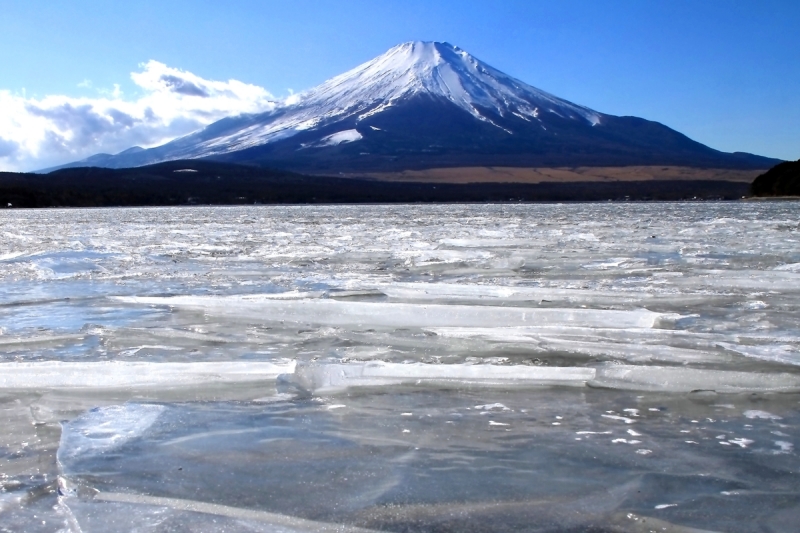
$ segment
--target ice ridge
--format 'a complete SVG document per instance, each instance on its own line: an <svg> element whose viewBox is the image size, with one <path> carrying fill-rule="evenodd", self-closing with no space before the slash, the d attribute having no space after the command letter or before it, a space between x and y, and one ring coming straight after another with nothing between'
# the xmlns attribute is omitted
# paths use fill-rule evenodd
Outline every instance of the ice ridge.
<svg viewBox="0 0 800 533"><path fill-rule="evenodd" d="M661 320L675 318L670 314L652 312L646 309L624 310L603 310L575 308L543 308L426 304L347 302L325 299L278 300L267 295L210 297L204 296L144 297L117 297L118 302L151 305L165 305L200 310L211 315L226 316L257 317L262 320L277 320L289 322L349 326L402 327L480 327L489 325L516 326L558 324L568 324L572 326L653 328Z"/></svg>
<svg viewBox="0 0 800 533"><path fill-rule="evenodd" d="M173 388L213 383L235 383L276 380L311 394L332 394L360 387L412 386L461 387L465 385L490 388L569 387L592 387L625 390L675 392L710 390L720 393L769 392L800 392L800 376L788 373L762 373L660 366L628 365L606 363L595 366L563 366L543 367L524 365L399 363L373 362L322 362L273 364L256 362L172 363L68 363L64 362L0 363L0 389L116 389L124 387L148 387L168 385Z"/></svg>

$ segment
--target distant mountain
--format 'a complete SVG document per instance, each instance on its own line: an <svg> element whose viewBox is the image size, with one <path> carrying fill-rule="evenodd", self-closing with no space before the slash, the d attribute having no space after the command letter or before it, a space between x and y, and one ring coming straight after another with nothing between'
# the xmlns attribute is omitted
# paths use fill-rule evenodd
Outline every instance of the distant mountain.
<svg viewBox="0 0 800 533"><path fill-rule="evenodd" d="M635 117L622 117L604 114L557 97L500 72L457 47L441 42L409 42L392 48L384 54L301 94L293 101L268 112L225 118L199 131L155 148L129 150L113 156L99 155L68 166L96 165L119 168L180 159L205 159L272 167L311 173L379 172L448 167L489 166L519 167L667 165L745 169L766 169L781 161L744 153L725 153L707 147L659 123Z"/></svg>
<svg viewBox="0 0 800 533"><path fill-rule="evenodd" d="M777 165L765 173L757 177L752 184L751 191L754 196L760 196L764 197L775 196L791 196L800 197L800 160L792 162L785 162Z"/></svg>

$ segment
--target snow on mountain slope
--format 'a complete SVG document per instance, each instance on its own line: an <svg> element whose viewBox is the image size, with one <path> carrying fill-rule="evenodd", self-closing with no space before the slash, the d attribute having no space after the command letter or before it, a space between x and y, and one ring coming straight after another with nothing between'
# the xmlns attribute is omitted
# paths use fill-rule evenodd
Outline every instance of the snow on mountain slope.
<svg viewBox="0 0 800 533"><path fill-rule="evenodd" d="M431 42L410 42L396 46L380 56L324 83L304 95L300 104L315 109L326 115L365 111L359 118L365 118L393 105L396 101L420 93L442 96L481 120L489 120L479 112L478 106L492 110L501 115L511 112L530 119L537 118L540 112L552 112L564 117L581 118L593 123L599 122L599 114L591 110L560 99L508 76L475 58L466 52L447 43Z"/></svg>
<svg viewBox="0 0 800 533"><path fill-rule="evenodd" d="M411 97L422 94L443 98L480 120L505 130L484 113L488 110L502 117L512 115L527 121L540 121L543 115L551 113L563 118L584 121L592 125L600 124L601 114L589 109L558 98L504 74L457 47L441 42L408 42L392 48L384 54L293 98L291 103L264 114L232 119L226 130L210 137L205 131L189 136L176 142L177 153L170 154L170 158L211 156L237 151L290 137L300 132L321 127L349 117L356 117L359 121L382 112Z"/></svg>
<svg viewBox="0 0 800 533"><path fill-rule="evenodd" d="M621 117L603 114L556 97L501 72L455 46L439 42L409 42L394 47L382 55L290 99L266 113L227 117L191 134L155 148L128 151L115 155L104 154L65 166L135 167L172 160L204 158L320 174L335 172L386 172L445 167L498 166L531 167L657 165L697 166L711 168L768 168L778 161L745 154L726 154L709 148L664 125L636 117Z"/></svg>

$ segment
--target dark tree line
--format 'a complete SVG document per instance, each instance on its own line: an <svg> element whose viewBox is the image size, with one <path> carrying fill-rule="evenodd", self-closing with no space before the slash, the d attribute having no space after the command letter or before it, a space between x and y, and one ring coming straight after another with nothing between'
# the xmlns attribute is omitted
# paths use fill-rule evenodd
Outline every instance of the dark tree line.
<svg viewBox="0 0 800 533"><path fill-rule="evenodd" d="M793 162L785 162L777 165L755 179L752 185L751 190L754 196L766 197L773 196L800 196L800 160Z"/></svg>
<svg viewBox="0 0 800 533"><path fill-rule="evenodd" d="M748 193L748 184L724 181L667 181L550 183L530 184L508 183L442 184L384 181L303 175L284 171L206 161L174 161L144 167L120 169L89 167L63 169L47 174L0 173L0 206L27 207L72 207L202 205L339 203L473 202L649 200L717 199L737 199Z"/></svg>

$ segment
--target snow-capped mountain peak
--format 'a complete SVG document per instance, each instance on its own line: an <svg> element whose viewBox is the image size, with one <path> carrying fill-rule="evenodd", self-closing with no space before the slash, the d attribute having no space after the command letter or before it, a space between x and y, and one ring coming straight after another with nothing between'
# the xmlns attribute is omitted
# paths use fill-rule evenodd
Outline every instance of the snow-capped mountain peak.
<svg viewBox="0 0 800 533"><path fill-rule="evenodd" d="M356 123L385 111L403 101L419 95L445 99L480 120L496 126L510 134L514 132L492 121L492 115L518 118L530 122L540 120L549 113L561 118L582 121L595 125L601 122L601 114L559 98L524 83L497 70L450 43L413 41L397 45L381 55L292 98L274 111L252 117L219 135L204 139L179 157L196 157L195 152L205 156L222 154L257 146L293 136L302 131L318 128L348 118L355 118Z"/></svg>
<svg viewBox="0 0 800 533"><path fill-rule="evenodd" d="M363 108L366 112L358 118L365 118L390 106L398 100L419 94L426 94L445 98L481 120L489 120L480 112L481 108L503 115L510 113L530 119L536 119L540 113L552 112L566 118L582 118L594 124L600 122L600 114L581 106L565 101L504 74L472 56L465 51L448 43L415 41L397 45L380 56L326 82L300 96L301 105L327 108L331 111Z"/></svg>

